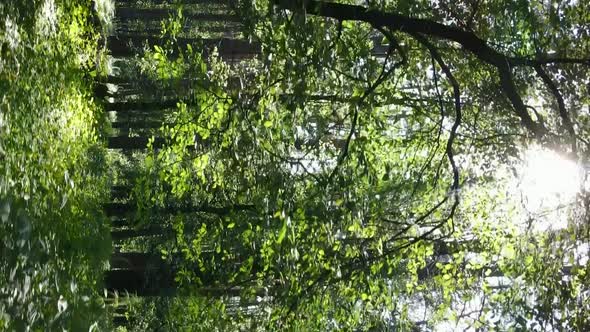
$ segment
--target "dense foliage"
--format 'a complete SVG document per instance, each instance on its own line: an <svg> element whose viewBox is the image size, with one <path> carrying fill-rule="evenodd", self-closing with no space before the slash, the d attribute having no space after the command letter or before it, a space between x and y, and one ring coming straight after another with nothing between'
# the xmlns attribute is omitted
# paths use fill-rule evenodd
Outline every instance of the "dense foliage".
<svg viewBox="0 0 590 332"><path fill-rule="evenodd" d="M104 326L104 306L100 297L101 274L110 251L108 230L99 206L106 196L105 167L105 150L98 140L98 110L92 99L91 79L97 47L97 36L91 24L90 2L52 1L13 1L0 4L1 29L0 36L0 195L1 214L0 233L2 259L0 265L0 330L87 329L92 325Z"/></svg>
<svg viewBox="0 0 590 332"><path fill-rule="evenodd" d="M588 294L585 261L574 254L587 246L582 194L568 216L570 228L544 234L518 225L541 223L544 217L523 213L518 201L510 199L509 168L518 168L518 154L534 141L584 161L587 154L583 125L587 105L588 59L586 4L578 3L556 9L569 13L557 15L568 23L555 21L555 7L523 3L513 5L466 3L460 5L420 3L375 3L367 8L319 2L244 2L238 9L245 16L246 36L262 44L259 57L234 65L224 65L223 54L212 53L207 61L191 47L185 49L173 43L168 50L158 48L146 58L154 71L145 72L166 82L190 78L191 88L178 95L179 104L159 133L167 143L147 156L147 173L141 191L153 190L144 202L191 213L175 213L170 222L176 234L175 241L158 244L165 257L174 255L178 283L186 288L211 286L243 289L240 301L256 300L260 315L244 317L268 328L317 329L400 328L448 326L511 328L567 327L585 329ZM503 9L514 15L500 15Z"/></svg>
<svg viewBox="0 0 590 332"><path fill-rule="evenodd" d="M588 330L590 326L589 234L586 165L589 161L590 5L583 1L368 1L260 0L120 1L115 9L109 1L39 1L0 5L4 26L0 36L0 159L0 208L3 263L0 267L0 327L6 329L94 329L195 331L260 330L322 331L327 330L415 331L424 330ZM573 173L571 191L530 185L559 174L538 174L557 159L575 166L552 171ZM539 164L528 165L534 157L548 156Z"/></svg>

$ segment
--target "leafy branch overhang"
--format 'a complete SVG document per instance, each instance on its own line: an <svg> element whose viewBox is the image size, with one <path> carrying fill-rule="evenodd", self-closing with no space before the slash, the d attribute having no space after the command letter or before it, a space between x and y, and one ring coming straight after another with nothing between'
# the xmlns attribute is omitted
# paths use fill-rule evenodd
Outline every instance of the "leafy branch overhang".
<svg viewBox="0 0 590 332"><path fill-rule="evenodd" d="M546 56L538 56L531 58L510 57L495 50L483 39L472 32L426 19L413 18L395 13L371 9L361 6L311 0L298 1L284 0L273 0L273 4L280 8L298 12L304 11L306 14L331 18L341 21L361 21L377 27L387 27L390 31L406 33L410 35L422 35L426 37L441 39L458 43L467 51L482 61L496 68L502 90L510 102L516 114L521 120L522 124L538 138L542 138L548 134L548 130L543 123L534 120L530 115L521 95L518 93L511 70L512 67L523 66L535 68L540 65L565 63L590 65L590 58L553 58ZM560 108L560 113L563 119L563 112ZM567 126L568 121L564 120Z"/></svg>

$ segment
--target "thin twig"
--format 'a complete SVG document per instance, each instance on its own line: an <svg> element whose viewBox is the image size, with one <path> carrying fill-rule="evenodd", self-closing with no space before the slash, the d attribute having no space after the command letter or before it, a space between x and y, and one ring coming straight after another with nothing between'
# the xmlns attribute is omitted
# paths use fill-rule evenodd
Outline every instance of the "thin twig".
<svg viewBox="0 0 590 332"><path fill-rule="evenodd" d="M356 131L356 127L358 123L359 107L363 104L367 97L371 95L377 88L380 85L398 68L402 65L406 63L406 56L396 39L388 32L384 29L378 27L377 29L383 33L390 41L390 46L386 57L384 61L379 75L375 82L370 85L356 103L349 133L346 139L345 144L337 161L336 165L330 174L327 183L331 183L338 170L348 155L350 143ZM402 59L401 61L397 62L388 70L386 68L389 58L391 55L394 48L398 50Z"/></svg>

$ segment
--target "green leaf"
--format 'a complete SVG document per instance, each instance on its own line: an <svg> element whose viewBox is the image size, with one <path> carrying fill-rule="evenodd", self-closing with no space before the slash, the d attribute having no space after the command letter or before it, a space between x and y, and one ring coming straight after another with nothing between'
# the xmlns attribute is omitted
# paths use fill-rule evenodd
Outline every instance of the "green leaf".
<svg viewBox="0 0 590 332"><path fill-rule="evenodd" d="M504 246L501 252L502 256L510 260L515 258L515 255L516 253L513 245L509 244L505 246Z"/></svg>
<svg viewBox="0 0 590 332"><path fill-rule="evenodd" d="M276 242L279 244L281 244L284 239L286 235L287 229L287 221L285 220L283 220L283 223L278 235Z"/></svg>

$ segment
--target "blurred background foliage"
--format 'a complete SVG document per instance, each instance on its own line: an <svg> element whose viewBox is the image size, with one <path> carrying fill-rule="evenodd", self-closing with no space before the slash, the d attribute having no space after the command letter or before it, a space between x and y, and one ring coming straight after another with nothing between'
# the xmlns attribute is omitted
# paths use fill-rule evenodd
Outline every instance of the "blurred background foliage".
<svg viewBox="0 0 590 332"><path fill-rule="evenodd" d="M92 81L97 72L98 26L94 24L92 1L18 1L3 1L0 5L0 203L2 210L0 226L1 247L0 276L0 329L10 331L39 330L87 330L91 327L106 326L104 303L102 299L101 276L111 251L108 225L100 206L107 196L106 150L101 142L104 121L101 108L93 100Z"/></svg>

